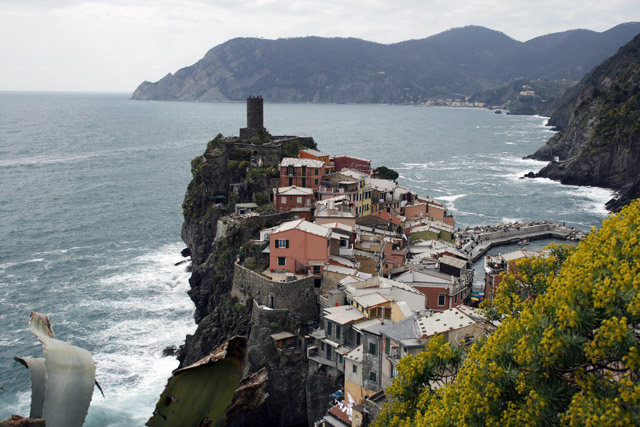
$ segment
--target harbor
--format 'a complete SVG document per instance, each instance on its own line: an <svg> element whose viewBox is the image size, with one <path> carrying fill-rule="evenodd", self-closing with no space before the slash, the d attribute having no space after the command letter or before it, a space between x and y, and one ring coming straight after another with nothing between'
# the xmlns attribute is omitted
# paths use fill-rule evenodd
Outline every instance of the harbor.
<svg viewBox="0 0 640 427"><path fill-rule="evenodd" d="M585 237L587 233L581 230L561 224L545 221L535 221L537 222L500 224L493 226L483 226L469 227L464 230L460 230L455 234L456 244L460 249L464 253L474 262L484 255L492 247L508 244L517 243L524 245L530 241L548 238L552 238L560 240L577 241Z"/></svg>

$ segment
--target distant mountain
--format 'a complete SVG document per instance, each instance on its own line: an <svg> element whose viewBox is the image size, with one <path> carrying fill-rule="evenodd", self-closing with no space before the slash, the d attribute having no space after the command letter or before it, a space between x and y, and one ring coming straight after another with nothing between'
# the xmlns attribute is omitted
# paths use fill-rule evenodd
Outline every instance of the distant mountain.
<svg viewBox="0 0 640 427"><path fill-rule="evenodd" d="M587 72L640 32L640 22L620 25L602 33L585 30L576 30L542 36L523 43L515 40L500 32L476 26L452 29L427 38L387 45L351 38L327 38L311 37L270 40L251 38L232 39L209 50L201 60L153 83L145 81L133 93L132 98L140 100L214 101L241 100L252 94L260 94L273 102L303 102L416 103L435 98L461 98L502 85L516 78L560 80L564 79L577 81Z"/></svg>
<svg viewBox="0 0 640 427"><path fill-rule="evenodd" d="M551 116L550 120L560 131L530 157L541 160L552 160L555 156L560 161L552 161L535 176L547 177L568 184L597 186L611 188L618 191L619 197L606 204L610 210L617 210L632 199L640 197L640 34L615 54L584 77L579 84L567 92L559 106Z"/></svg>

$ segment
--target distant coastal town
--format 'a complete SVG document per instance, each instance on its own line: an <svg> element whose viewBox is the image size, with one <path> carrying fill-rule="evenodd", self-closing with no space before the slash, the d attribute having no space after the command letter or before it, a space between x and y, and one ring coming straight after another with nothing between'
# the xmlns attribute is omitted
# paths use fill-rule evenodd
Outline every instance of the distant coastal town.
<svg viewBox="0 0 640 427"><path fill-rule="evenodd" d="M374 420L386 398L384 392L397 375L396 366L403 356L420 353L433 336L442 335L453 345L467 345L492 331L477 310L479 302L492 299L504 271L509 271L521 257L545 256L543 252L527 251L525 246L530 240L549 237L565 240L580 240L584 232L563 225L541 221L456 229L454 218L443 203L420 195L397 182L398 174L383 166L373 167L370 160L355 156L324 153L315 148L301 147L294 156L278 156L284 142L299 137L270 137L263 125L263 98L247 98L247 127L240 130L240 138L227 138L228 149L246 154L242 168L271 171L273 186L268 197L254 197L254 202L236 203L244 184L230 184L232 194L219 196L218 207L233 211L216 219L216 242L222 242L231 228L242 228L262 217L288 213L289 219L261 229L248 243L239 249L235 265L231 295L239 304L252 305L253 318L269 326L273 348L280 356L296 354L308 360L310 372L321 372L340 384L326 396L326 406L314 420L315 426L365 426ZM502 255L484 257L484 278L474 278L472 262L483 257L491 246L519 242L520 250Z"/></svg>

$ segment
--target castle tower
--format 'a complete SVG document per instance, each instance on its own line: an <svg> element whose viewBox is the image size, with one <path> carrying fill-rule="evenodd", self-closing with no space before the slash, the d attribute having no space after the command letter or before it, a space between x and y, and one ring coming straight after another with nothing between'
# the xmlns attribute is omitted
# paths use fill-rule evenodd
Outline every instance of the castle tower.
<svg viewBox="0 0 640 427"><path fill-rule="evenodd" d="M258 96L256 97L250 97L246 99L247 107L247 128L240 128L240 139L245 140L250 139L256 135L256 129L262 128L264 127L263 108L263 96Z"/></svg>
<svg viewBox="0 0 640 427"><path fill-rule="evenodd" d="M259 128L264 127L263 114L263 99L261 95L257 97L251 97L247 98L247 128L251 129L255 129Z"/></svg>

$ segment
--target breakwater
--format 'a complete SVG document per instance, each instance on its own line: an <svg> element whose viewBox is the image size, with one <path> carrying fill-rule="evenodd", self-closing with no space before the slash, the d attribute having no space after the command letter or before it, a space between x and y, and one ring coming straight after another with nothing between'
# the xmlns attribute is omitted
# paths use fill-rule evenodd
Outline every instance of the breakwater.
<svg viewBox="0 0 640 427"><path fill-rule="evenodd" d="M460 230L455 233L456 243L462 251L469 256L470 260L475 261L485 254L492 247L507 244L522 242L547 238L553 238L561 240L580 240L588 235L584 231L561 224L545 221L535 221L537 222L500 224L491 226L483 226L469 227L464 230Z"/></svg>

